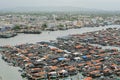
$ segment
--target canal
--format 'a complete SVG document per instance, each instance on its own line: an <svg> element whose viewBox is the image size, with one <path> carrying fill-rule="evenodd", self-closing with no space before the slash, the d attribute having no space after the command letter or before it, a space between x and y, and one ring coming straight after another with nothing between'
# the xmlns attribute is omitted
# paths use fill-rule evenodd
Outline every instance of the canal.
<svg viewBox="0 0 120 80"><path fill-rule="evenodd" d="M108 28L114 28L112 27L116 28L119 27L120 29L120 26L118 25L109 25L111 26L97 27L92 28L94 27L88 27L77 29L71 29L63 31L44 31L40 34L18 34L18 36L12 38L4 39L0 39L0 46L11 45L15 45L27 43L34 43L38 42L43 41L55 40L57 37L66 36L70 34L83 34L81 33L96 31ZM10 66L0 58L0 66L1 64L0 69L0 79L5 80L23 80L18 71L19 68L17 67ZM0 56L1 58L1 54Z"/></svg>

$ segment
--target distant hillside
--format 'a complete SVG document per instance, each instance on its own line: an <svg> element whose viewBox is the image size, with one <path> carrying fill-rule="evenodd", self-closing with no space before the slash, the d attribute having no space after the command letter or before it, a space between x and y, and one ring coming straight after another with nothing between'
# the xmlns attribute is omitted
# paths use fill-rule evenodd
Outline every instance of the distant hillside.
<svg viewBox="0 0 120 80"><path fill-rule="evenodd" d="M18 8L13 8L1 9L0 12L77 12L81 13L85 14L83 13L88 14L89 14L93 13L91 14L96 13L94 14L98 13L96 14L102 14L100 13L104 14L108 13L106 14L118 14L116 15L120 14L120 11L107 11L103 10L91 9L86 8L74 7L16 7Z"/></svg>
<svg viewBox="0 0 120 80"><path fill-rule="evenodd" d="M0 10L0 11L9 12L37 12L41 11L46 12L56 12L54 11L61 12L68 12L75 11L80 12L78 11L82 12L81 11L87 12L85 11L97 12L95 11L100 11L102 10L90 9L85 8L73 7L19 7L17 8L12 8L4 9Z"/></svg>

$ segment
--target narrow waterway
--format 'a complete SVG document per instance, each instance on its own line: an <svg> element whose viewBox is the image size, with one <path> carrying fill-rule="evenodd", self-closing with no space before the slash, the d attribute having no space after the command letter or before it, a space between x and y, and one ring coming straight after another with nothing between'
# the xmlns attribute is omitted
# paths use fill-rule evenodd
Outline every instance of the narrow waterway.
<svg viewBox="0 0 120 80"><path fill-rule="evenodd" d="M108 28L114 28L112 27L116 28L119 27L120 29L120 26L118 25L112 25L108 26L102 27L97 27L91 28L93 27L86 28L88 27L84 28L76 29L71 29L63 31L44 31L40 34L18 34L18 36L12 38L4 39L0 39L0 46L9 45L15 45L27 43L34 43L38 42L43 41L55 40L57 37L66 36L70 34L83 34L81 33L96 31ZM2 80L23 80L18 71L19 68L11 66L10 66L5 62L1 59L0 60L0 66L1 64L0 69L0 80L2 76ZM1 54L0 56L1 58Z"/></svg>

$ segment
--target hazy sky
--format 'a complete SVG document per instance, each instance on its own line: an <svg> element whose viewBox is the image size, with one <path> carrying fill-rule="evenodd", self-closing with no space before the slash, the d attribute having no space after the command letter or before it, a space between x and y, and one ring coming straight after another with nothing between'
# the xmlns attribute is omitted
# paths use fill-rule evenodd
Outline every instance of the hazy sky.
<svg viewBox="0 0 120 80"><path fill-rule="evenodd" d="M120 0L0 0L0 9L8 8L21 7L33 7L48 6L68 6L77 7L88 8L92 9L91 8L97 9L112 10L120 10Z"/></svg>

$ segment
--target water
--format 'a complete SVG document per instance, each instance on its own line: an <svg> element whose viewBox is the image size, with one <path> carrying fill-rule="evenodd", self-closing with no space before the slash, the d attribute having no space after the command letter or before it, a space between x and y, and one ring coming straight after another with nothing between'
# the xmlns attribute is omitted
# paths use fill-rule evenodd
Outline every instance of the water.
<svg viewBox="0 0 120 80"><path fill-rule="evenodd" d="M4 39L0 39L0 46L9 45L15 45L27 43L34 43L38 42L43 41L55 40L57 37L66 36L70 34L81 34L86 32L90 32L104 29L114 27L120 27L120 26L116 25L113 26L113 25L109 26L101 27L97 27L91 28L93 27L85 28L75 29L71 29L63 31L52 31L54 32L50 31L44 31L40 34L18 34L18 36L12 38ZM19 68L11 66L10 66L5 62L1 59L0 60L0 77L2 77L2 80L23 80L18 71ZM0 56L1 58L1 54Z"/></svg>
<svg viewBox="0 0 120 80"><path fill-rule="evenodd" d="M8 66L8 64L1 59L0 58L0 80L23 80L21 76L19 75L21 75L18 71L19 68L18 67ZM1 54L0 57L1 58Z"/></svg>
<svg viewBox="0 0 120 80"><path fill-rule="evenodd" d="M43 41L55 40L56 38L62 36L66 36L70 34L81 34L82 33L95 31L105 29L109 27L120 27L120 26L116 25L117 26L111 26L113 25L109 26L101 27L97 27L91 28L93 27L85 28L75 29L71 29L63 31L52 31L54 32L50 31L44 31L40 34L18 34L18 36L7 39L0 39L0 46L9 45L14 45L26 43L33 43Z"/></svg>

